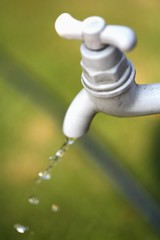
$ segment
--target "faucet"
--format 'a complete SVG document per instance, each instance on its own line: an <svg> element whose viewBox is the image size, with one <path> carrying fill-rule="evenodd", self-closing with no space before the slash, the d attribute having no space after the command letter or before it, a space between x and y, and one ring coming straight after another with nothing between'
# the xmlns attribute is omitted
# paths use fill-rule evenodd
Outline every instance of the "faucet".
<svg viewBox="0 0 160 240"><path fill-rule="evenodd" d="M62 13L57 19L55 25L55 29L60 36L69 39L77 39L82 40L81 50L82 60L81 62L82 72L81 80L83 88L70 105L64 119L63 127L63 131L66 136L70 138L78 138L83 136L87 132L92 121L95 115L100 112L117 117L128 117L141 116L160 113L160 83L148 84L137 84L135 81L135 70L133 65L130 60L127 59L124 52L132 50L135 46L137 41L136 36L133 30L126 26L108 25L105 22L103 18L96 16L89 17L82 21L77 20L67 13Z"/></svg>

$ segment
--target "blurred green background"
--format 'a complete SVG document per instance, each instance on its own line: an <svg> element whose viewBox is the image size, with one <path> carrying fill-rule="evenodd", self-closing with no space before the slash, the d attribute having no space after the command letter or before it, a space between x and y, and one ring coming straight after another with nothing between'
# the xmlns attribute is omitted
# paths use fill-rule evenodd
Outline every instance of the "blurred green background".
<svg viewBox="0 0 160 240"><path fill-rule="evenodd" d="M45 168L48 163L48 156L56 151L63 142L64 138L61 128L65 112L74 97L82 87L80 80L81 70L80 63L79 41L62 39L58 37L54 29L54 22L61 13L68 12L76 18L82 20L88 16L97 15L104 17L108 24L128 25L136 31L138 38L138 46L126 56L132 60L137 72L136 79L137 83L145 83L160 82L159 66L160 58L160 1L128 0L117 1L102 0L96 1L92 0L48 0L44 1L40 0L0 0L0 7L0 155L0 239L12 240L23 239L90 240L116 239L153 240L159 239L159 234L141 212L126 197L120 190L120 188L95 162L87 149L81 145L81 138L64 157L63 161L54 169L54 176L52 180L40 185L37 190L42 203L38 206L30 206L27 201L33 185L33 180L39 171ZM120 119L100 114L94 119L89 133L114 156L123 167L146 189L156 202L160 204L160 149L159 145L160 137L160 115L136 118ZM30 227L30 231L23 234L18 234L12 226L16 223L21 223ZM60 211L56 213L51 212L50 207L54 203L59 205Z"/></svg>

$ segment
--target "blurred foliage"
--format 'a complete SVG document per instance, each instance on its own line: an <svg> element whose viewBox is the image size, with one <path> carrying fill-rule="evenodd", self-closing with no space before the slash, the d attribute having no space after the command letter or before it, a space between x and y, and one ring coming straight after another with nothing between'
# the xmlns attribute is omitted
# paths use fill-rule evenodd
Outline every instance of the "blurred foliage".
<svg viewBox="0 0 160 240"><path fill-rule="evenodd" d="M79 41L62 39L58 37L54 29L54 22L61 12L69 12L79 20L91 15L98 15L104 17L108 24L128 25L134 29L138 36L138 44L136 49L127 55L133 62L137 71L137 83L160 82L159 72L160 50L159 46L160 38L159 19L160 4L159 0L146 1L142 0L124 0L120 1L112 0L86 1L70 0L48 1L36 0L0 0L0 125L0 167L1 171L0 178L0 204L1 208L0 229L0 239L53 239L77 240L130 239L138 239L155 240L160 238L146 220L125 197L117 189L109 177L105 175L93 162L86 150L81 148L78 141L64 157L64 161L54 169L54 178L37 189L42 201L39 206L28 206L27 199L31 191L33 180L39 171L45 168L48 163L47 159L50 154L58 149L64 139L61 128L64 113L73 98L81 88L80 76L81 72L80 65ZM94 120L90 129L103 145L113 153L119 160L152 195L160 203L159 178L160 174L159 161L159 116L153 116L125 119L119 119L99 114ZM12 225L18 222L30 226L34 234L26 233L21 235L16 232ZM60 206L60 210L57 214L50 211L50 207L53 202Z"/></svg>

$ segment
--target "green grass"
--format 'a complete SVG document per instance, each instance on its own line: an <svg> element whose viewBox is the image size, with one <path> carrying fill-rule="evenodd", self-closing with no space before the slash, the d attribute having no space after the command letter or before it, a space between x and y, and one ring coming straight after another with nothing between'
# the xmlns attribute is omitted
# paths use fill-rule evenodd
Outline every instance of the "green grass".
<svg viewBox="0 0 160 240"><path fill-rule="evenodd" d="M62 119L60 119L70 102L81 88L80 77L81 73L80 64L79 41L68 41L57 36L54 29L53 24L57 16L63 12L69 12L77 18L82 19L90 15L99 15L105 18L108 23L129 25L137 31L139 41L136 50L126 55L133 61L137 71L137 82L160 82L159 71L160 51L159 45L160 35L158 23L160 19L159 11L160 7L159 1L154 0L150 3L142 0L130 1L124 0L119 2L102 0L96 1L91 0L81 1L74 0L64 1L39 1L35 0L25 1L7 1L1 0L0 5L0 114L0 166L1 170L0 179L0 190L1 194L0 205L1 214L0 225L0 239L35 239L95 240L138 239L155 240L160 238L142 215L118 190L109 177L104 175L103 171L94 164L89 154L76 143L66 155L61 163L55 168L53 181L43 184L37 190L42 202L37 208L28 205L27 200L33 184L33 180L39 171L47 166L47 159L49 155L57 150L64 140L61 128ZM94 120L90 130L102 144L107 146L118 159L152 195L156 201L160 203L159 178L160 169L159 164L159 116L125 119L119 119L99 114ZM13 225L18 222L27 224L35 231L35 235L26 234L20 235L13 229ZM56 107L60 102L53 103L52 109L52 93L64 104L59 113ZM55 214L50 211L50 206L54 202L60 206L60 211ZM23 72L27 72L31 81L21 78L25 76ZM20 84L22 82L27 85Z"/></svg>

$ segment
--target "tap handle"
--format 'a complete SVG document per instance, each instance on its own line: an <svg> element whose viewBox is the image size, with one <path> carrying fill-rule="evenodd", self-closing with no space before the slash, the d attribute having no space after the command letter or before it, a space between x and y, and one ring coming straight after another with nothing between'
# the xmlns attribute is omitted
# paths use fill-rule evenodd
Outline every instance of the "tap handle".
<svg viewBox="0 0 160 240"><path fill-rule="evenodd" d="M62 13L57 19L55 23L55 28L58 34L62 37L69 39L83 39L82 36L82 22L77 20L71 16L71 15L67 13Z"/></svg>
<svg viewBox="0 0 160 240"><path fill-rule="evenodd" d="M136 36L133 30L128 27L122 26L110 25L106 25L106 24L103 18L95 16L87 18L83 21L81 21L77 20L67 13L64 13L58 17L55 24L55 28L58 34L62 37L70 39L78 39L83 40L87 47L92 50L98 50L102 48L106 45L112 45L118 48L123 51L129 51L129 50L133 49L136 44Z"/></svg>
<svg viewBox="0 0 160 240"><path fill-rule="evenodd" d="M132 50L135 46L137 42L136 35L134 31L130 28L125 26L112 25L108 25L101 34L100 37L102 42L105 43L116 46L117 47L123 51L128 51Z"/></svg>

